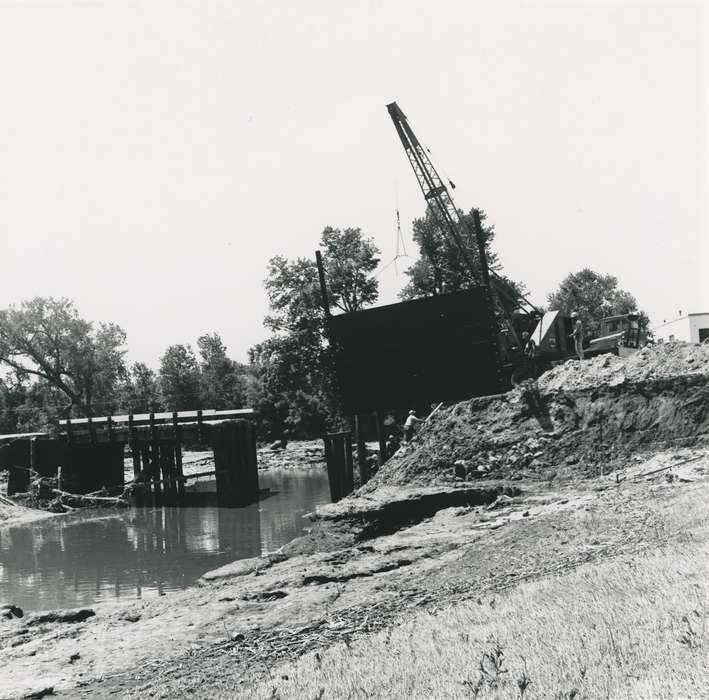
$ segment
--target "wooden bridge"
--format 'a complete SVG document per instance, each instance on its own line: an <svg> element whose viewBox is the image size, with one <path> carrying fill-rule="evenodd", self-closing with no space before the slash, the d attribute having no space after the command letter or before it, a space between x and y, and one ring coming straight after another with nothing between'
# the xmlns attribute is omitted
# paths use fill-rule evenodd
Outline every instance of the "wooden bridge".
<svg viewBox="0 0 709 700"><path fill-rule="evenodd" d="M133 491L139 504L174 505L185 502L185 484L190 479L208 476L215 476L217 501L220 506L242 506L257 500L259 494L255 428L251 419L255 416L253 409L206 410L109 416L63 420L59 422L60 437L37 433L0 437L0 443L6 443L0 450L0 465L9 467L8 495L26 490L29 485L31 472L50 477L61 476L62 489L78 493L89 493L105 487L113 491L125 488L124 463L127 445L133 462ZM214 469L190 475L183 474L182 453L184 445L210 445L214 456Z"/></svg>

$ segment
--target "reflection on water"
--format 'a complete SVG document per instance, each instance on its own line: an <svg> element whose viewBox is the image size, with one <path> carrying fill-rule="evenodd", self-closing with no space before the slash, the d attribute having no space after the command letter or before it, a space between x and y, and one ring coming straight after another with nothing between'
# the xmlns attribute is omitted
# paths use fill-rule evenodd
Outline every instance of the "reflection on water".
<svg viewBox="0 0 709 700"><path fill-rule="evenodd" d="M94 511L44 520L24 525L0 527L0 604L13 603L28 611L89 605L98 600L114 597L133 598L154 595L186 587L207 571L239 558L253 557L278 548L300 534L308 523L301 516L329 499L327 476L322 469L268 471L259 475L261 488L270 488L274 493L254 505L238 509L225 509L216 507L139 509L124 511Z"/></svg>

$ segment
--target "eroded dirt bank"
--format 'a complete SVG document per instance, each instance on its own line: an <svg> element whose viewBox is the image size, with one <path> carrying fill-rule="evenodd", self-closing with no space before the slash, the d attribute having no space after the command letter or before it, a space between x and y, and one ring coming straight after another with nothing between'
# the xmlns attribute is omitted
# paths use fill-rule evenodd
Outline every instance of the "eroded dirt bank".
<svg viewBox="0 0 709 700"><path fill-rule="evenodd" d="M237 562L205 575L199 587L154 600L125 605L99 605L81 622L62 622L49 618L11 619L0 622L0 641L4 683L0 697L19 697L48 688L63 697L145 696L172 697L221 689L227 694L270 671L280 660L399 622L409 611L424 607L434 610L450 602L483 595L610 556L639 551L690 538L706 543L709 457L701 450L663 452L648 462L636 463L626 475L549 489L545 485L509 496L501 492L491 504L451 506L380 537L367 530L387 508L386 502L366 497L359 505L373 517L363 516L347 542L334 543L322 537L327 525L316 529L309 544L308 537L276 555ZM358 505L350 503L347 509L327 508L325 521L338 528L352 521Z"/></svg>
<svg viewBox="0 0 709 700"><path fill-rule="evenodd" d="M702 444L709 438L709 346L675 342L644 350L625 360L608 354L586 362L570 361L543 375L537 383L530 383L498 397L473 399L438 411L411 444L402 448L364 488L367 493L376 491L381 485L449 483L462 479L497 478L517 480L593 477L623 466L628 459L639 454L650 454L667 446Z"/></svg>

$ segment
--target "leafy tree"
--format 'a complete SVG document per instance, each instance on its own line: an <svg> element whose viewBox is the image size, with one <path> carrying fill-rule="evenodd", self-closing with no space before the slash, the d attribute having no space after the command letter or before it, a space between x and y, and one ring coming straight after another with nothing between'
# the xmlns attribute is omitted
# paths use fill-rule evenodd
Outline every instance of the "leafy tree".
<svg viewBox="0 0 709 700"><path fill-rule="evenodd" d="M359 228L336 229L331 227L325 227L321 237L321 244L328 283L328 290L331 304L345 312L352 312L375 302L378 297L378 281L371 276L379 262L379 252L372 239L364 239Z"/></svg>
<svg viewBox="0 0 709 700"><path fill-rule="evenodd" d="M273 335L250 350L250 362L255 378L251 386L254 403L269 434L279 437L286 433L302 436L323 434L327 420L337 413L336 399L332 384L332 354L326 340L325 317L315 261L300 258L292 262L278 255L270 260L265 285L271 309L264 322ZM360 229L350 228L342 230L329 227L322 232L320 245L323 255L331 307L351 312L377 300L378 282L370 276L378 262L378 251L371 240L363 237Z"/></svg>
<svg viewBox="0 0 709 700"><path fill-rule="evenodd" d="M156 372L143 363L137 362L132 365L129 373L122 387L121 397L119 402L123 411L136 413L148 413L161 411L162 407L159 381Z"/></svg>
<svg viewBox="0 0 709 700"><path fill-rule="evenodd" d="M163 405L167 410L175 411L201 408L200 399L200 378L199 369L195 355L191 347L183 344L177 344L168 347L161 359L159 374L160 391Z"/></svg>
<svg viewBox="0 0 709 700"><path fill-rule="evenodd" d="M581 319L586 337L598 337L601 330L601 320L605 317L635 312L639 313L642 322L647 325L649 319L643 311L639 311L635 297L627 291L618 288L618 279L612 275L603 275L586 268L578 272L567 275L556 290L548 295L547 301L550 309L559 310L567 314L576 311Z"/></svg>
<svg viewBox="0 0 709 700"><path fill-rule="evenodd" d="M311 339L323 337L324 321L317 269L315 262L304 258L299 258L294 261L289 261L280 255L269 259L267 277L264 283L269 301L270 313L264 318L264 325L275 333L303 333Z"/></svg>
<svg viewBox="0 0 709 700"><path fill-rule="evenodd" d="M464 225L460 227L459 232L474 268L475 275L472 277L465 260L449 233L440 226L438 219L428 207L423 218L415 219L413 223L413 237L420 250L420 258L405 272L410 280L399 295L404 300L458 291L479 283L482 275L476 237L474 232L473 211L468 214L460 212ZM485 212L479 211L489 269L495 269L499 266L497 256L490 248L495 235L494 226L486 224Z"/></svg>
<svg viewBox="0 0 709 700"><path fill-rule="evenodd" d="M63 408L62 393L55 387L43 380L28 382L23 382L24 385L21 390L24 395L24 400L15 408L16 424L17 432L26 432L39 431L51 433L57 431L57 423L63 416Z"/></svg>
<svg viewBox="0 0 709 700"><path fill-rule="evenodd" d="M73 410L86 415L93 415L94 406L110 407L116 387L125 374L124 354L125 332L116 324L101 324L97 326L81 318L70 300L37 297L20 305L0 311L0 360L12 369L20 379L34 377L59 390L65 401L64 413L70 416Z"/></svg>
<svg viewBox="0 0 709 700"><path fill-rule="evenodd" d="M203 335L198 338L197 343L200 359L200 395L203 406L216 409L241 408L243 399L244 387L241 378L240 368L236 362L226 356L226 347L217 333Z"/></svg>
<svg viewBox="0 0 709 700"><path fill-rule="evenodd" d="M27 381L19 381L15 374L10 374L3 379L0 378L0 433L9 434L20 432L18 425L21 420L21 416L22 412L21 408L25 401L27 396Z"/></svg>

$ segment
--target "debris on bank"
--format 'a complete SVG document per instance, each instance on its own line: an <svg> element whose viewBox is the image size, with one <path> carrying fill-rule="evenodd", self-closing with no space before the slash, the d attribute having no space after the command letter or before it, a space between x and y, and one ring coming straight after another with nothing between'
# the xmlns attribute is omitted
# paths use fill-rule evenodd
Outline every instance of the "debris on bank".
<svg viewBox="0 0 709 700"><path fill-rule="evenodd" d="M306 441L287 442L284 447L280 447L280 443L274 443L274 445L258 448L257 452L258 458L258 466L260 471L272 469L282 469L325 466L324 444L322 440L308 440Z"/></svg>
<svg viewBox="0 0 709 700"><path fill-rule="evenodd" d="M585 361L572 360L556 367L543 375L538 382L539 389L544 392L562 390L567 391L592 388L602 385L608 386L633 385L649 381L656 381L681 376L709 375L709 345L701 345L683 342L671 342L641 349L625 359L608 353Z"/></svg>
<svg viewBox="0 0 709 700"><path fill-rule="evenodd" d="M675 342L644 349L627 358L607 355L581 362L572 360L551 370L534 382L528 382L501 396L476 398L441 409L423 428L412 443L401 448L360 492L367 495L383 485L440 484L489 478L520 480L525 479L550 480L560 477L592 477L609 473L624 459L647 450L705 442L709 436L709 346Z"/></svg>

